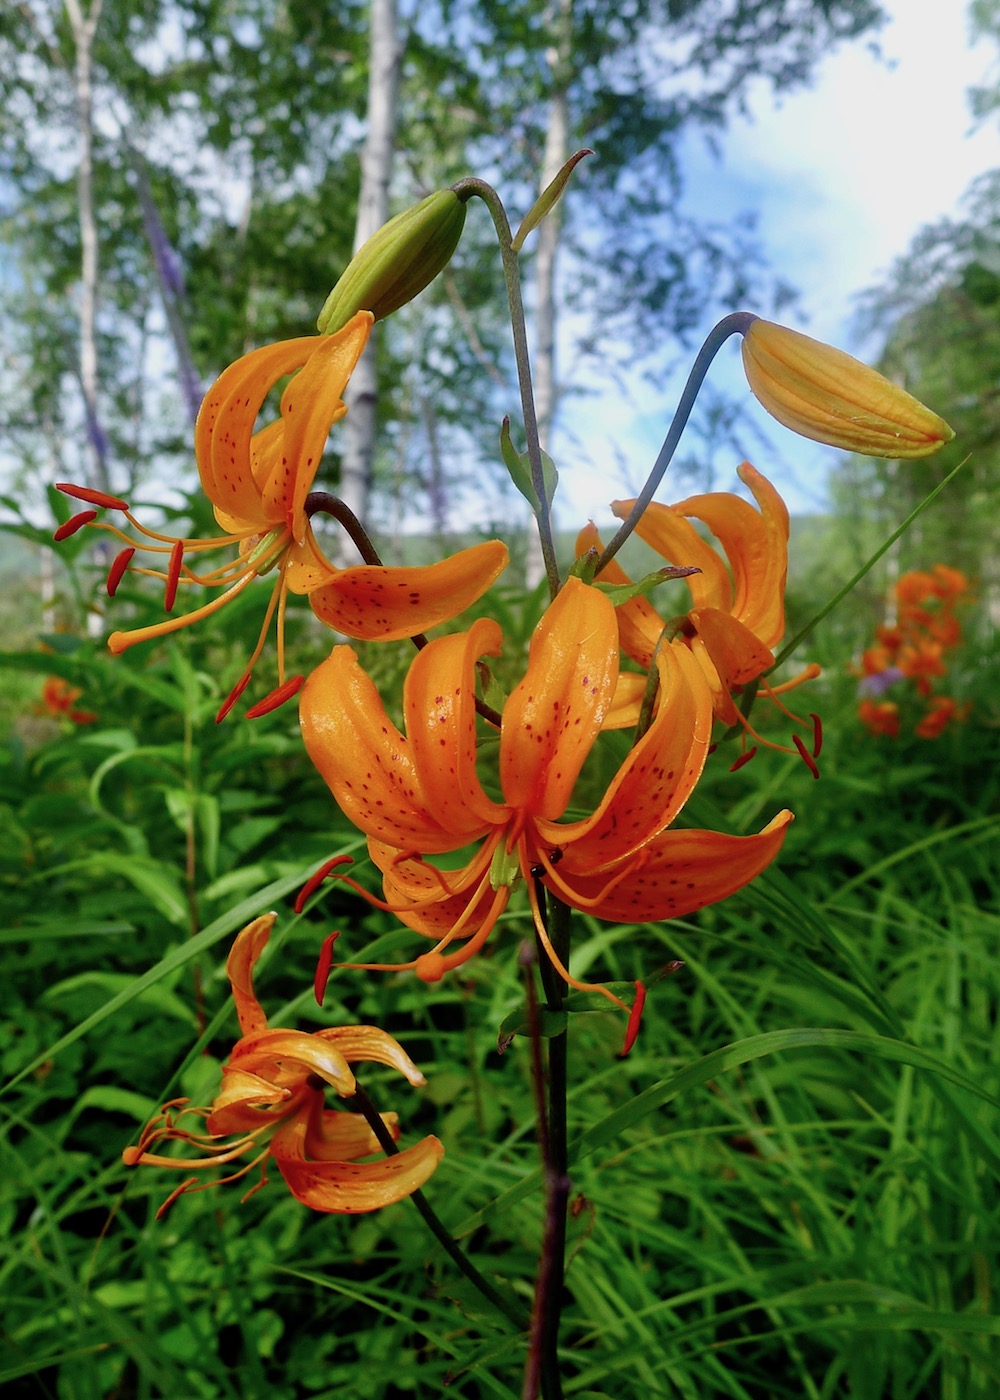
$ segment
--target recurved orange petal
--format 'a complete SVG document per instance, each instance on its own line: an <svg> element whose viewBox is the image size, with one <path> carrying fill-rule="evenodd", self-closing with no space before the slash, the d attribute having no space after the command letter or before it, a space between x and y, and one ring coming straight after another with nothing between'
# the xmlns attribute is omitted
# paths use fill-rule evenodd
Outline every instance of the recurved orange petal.
<svg viewBox="0 0 1000 1400"><path fill-rule="evenodd" d="M647 598L640 596L616 606L621 650L639 665L648 668L657 642L663 630L663 620ZM593 548L599 552L604 548L595 526L591 523L578 533L575 555L579 558ZM600 574L600 582L627 585L634 582L613 558ZM605 722L605 728L622 727L608 718Z"/></svg>
<svg viewBox="0 0 1000 1400"><path fill-rule="evenodd" d="M449 935L464 939L475 933L491 913L495 893L484 877L488 868L492 845L479 850L466 868L441 872L442 879L425 863L414 860L393 861L392 856L399 854L376 842L369 842L369 850L373 861L383 873L383 896L401 922L412 929L436 940Z"/></svg>
<svg viewBox="0 0 1000 1400"><path fill-rule="evenodd" d="M337 571L328 581L302 588L306 576L295 572L289 579L294 591L307 591L313 612L327 625L350 636L367 640L391 641L414 636L458 615L487 591L506 566L509 558L507 547L498 541L490 541L465 549L432 565L408 568L361 565Z"/></svg>
<svg viewBox="0 0 1000 1400"><path fill-rule="evenodd" d="M321 1095L316 1094L305 1118L304 1156L309 1161L348 1161L381 1153L382 1147L363 1115L323 1108ZM394 1113L380 1114L381 1120L396 1141L399 1137L398 1115Z"/></svg>
<svg viewBox="0 0 1000 1400"><path fill-rule="evenodd" d="M655 502L647 506L636 526L636 533L668 562L676 566L697 567L701 572L685 578L696 607L711 606L728 611L732 608L732 582L726 565L718 553L698 532L686 517L686 502L674 507ZM611 508L619 518L624 520L635 501L614 501Z"/></svg>
<svg viewBox="0 0 1000 1400"><path fill-rule="evenodd" d="M253 986L253 970L267 942L277 917L276 913L268 913L254 920L239 933L230 951L226 964L241 1032L245 1035L267 1029L267 1018L256 996Z"/></svg>
<svg viewBox="0 0 1000 1400"><path fill-rule="evenodd" d="M387 716L380 696L350 647L339 646L309 675L300 697L300 722L306 749L348 819L368 835L397 848L439 852L454 848L455 836L434 817L432 801L425 791L409 745Z"/></svg>
<svg viewBox="0 0 1000 1400"><path fill-rule="evenodd" d="M380 1028L369 1025L357 1025L329 1028L316 1032L318 1038L328 1041L349 1064L364 1061L381 1064L399 1071L413 1086L423 1086L426 1082L425 1077L396 1040Z"/></svg>
<svg viewBox="0 0 1000 1400"><path fill-rule="evenodd" d="M736 618L712 608L691 611L691 618L715 668L727 689L731 690L733 686L746 684L762 674L774 664L774 655L751 630Z"/></svg>
<svg viewBox="0 0 1000 1400"><path fill-rule="evenodd" d="M413 759L438 823L459 838L454 844L461 845L481 834L485 826L505 822L510 810L488 799L476 776L476 754L475 665L481 656L501 654L502 630L493 619L481 618L468 631L433 640L418 653L411 664L404 686L404 713Z"/></svg>
<svg viewBox="0 0 1000 1400"><path fill-rule="evenodd" d="M296 543L303 542L307 525L303 504L316 476L330 429L347 411L341 396L368 340L373 320L370 312L360 311L334 335L316 337L313 349L300 372L289 382L282 396L280 409L284 432L281 453L276 459L263 491L264 508L268 518L288 522Z"/></svg>
<svg viewBox="0 0 1000 1400"><path fill-rule="evenodd" d="M666 647L658 657L661 690L655 717L646 733L628 755L593 815L579 822L562 825L541 821L536 823L540 836L565 852L557 871L571 883L575 874L605 870L653 840L678 814L698 781L706 759L712 721L711 705L695 661L684 647Z"/></svg>
<svg viewBox="0 0 1000 1400"><path fill-rule="evenodd" d="M778 854L793 814L783 810L758 834L742 838L705 830L670 830L645 847L638 862L629 868L627 858L621 863L629 872L604 898L599 898L614 870L597 875L574 874L571 883L576 894L599 902L589 907L599 918L620 922L644 922L679 917L729 897L760 874Z"/></svg>
<svg viewBox="0 0 1000 1400"><path fill-rule="evenodd" d="M233 1047L227 1067L247 1071L273 1082L305 1080L310 1076L318 1076L342 1096L351 1096L356 1090L355 1080L346 1059L336 1046L319 1034L276 1028L245 1036Z"/></svg>
<svg viewBox="0 0 1000 1400"><path fill-rule="evenodd" d="M279 342L256 349L230 365L219 377L204 398L195 426L195 453L203 489L213 505L231 520L263 530L283 521L283 511L271 516L265 509L262 495L251 470L251 442L256 418L269 391L280 378L303 365L317 345L318 337L312 336Z"/></svg>
<svg viewBox="0 0 1000 1400"><path fill-rule="evenodd" d="M554 819L564 812L581 768L601 728L613 698L618 674L618 629L613 606L605 594L571 577L546 611L531 639L527 672L504 706L500 751L501 788L508 803L537 817Z"/></svg>
<svg viewBox="0 0 1000 1400"><path fill-rule="evenodd" d="M434 1171L444 1153L443 1146L436 1137L431 1136L395 1155L373 1163L334 1161L308 1161L305 1154L306 1123L300 1119L283 1122L272 1140L271 1147L273 1158L293 1195L304 1205L320 1212L350 1214L366 1213L403 1200L424 1184Z"/></svg>
<svg viewBox="0 0 1000 1400"><path fill-rule="evenodd" d="M704 522L719 540L733 570L735 593L730 611L768 646L773 646L784 633L784 592L787 575L788 512L780 496L763 475L745 461L738 470L739 476L751 489L760 507L758 511L733 493L717 492L694 497L678 504L675 509Z"/></svg>

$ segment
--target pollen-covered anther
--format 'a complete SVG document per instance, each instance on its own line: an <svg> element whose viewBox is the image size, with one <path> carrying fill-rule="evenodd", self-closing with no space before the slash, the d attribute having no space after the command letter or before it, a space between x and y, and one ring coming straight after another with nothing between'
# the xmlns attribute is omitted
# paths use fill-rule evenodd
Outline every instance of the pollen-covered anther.
<svg viewBox="0 0 1000 1400"><path fill-rule="evenodd" d="M795 746L807 767L810 771L815 780L820 777L820 772L814 757L808 750L804 742L797 733L792 736Z"/></svg>
<svg viewBox="0 0 1000 1400"><path fill-rule="evenodd" d="M90 509L78 513L67 520L53 532L53 541L61 542L75 534L82 528L96 519L98 514L96 510Z"/></svg>
<svg viewBox="0 0 1000 1400"><path fill-rule="evenodd" d="M323 941L317 961L317 965L314 980L314 996L318 1006L322 1006L332 966L333 951L336 941L340 935L339 930L330 933Z"/></svg>
<svg viewBox="0 0 1000 1400"><path fill-rule="evenodd" d="M116 556L109 569L106 581L106 592L109 597L114 597L136 551L135 547L129 546L120 551Z"/></svg>
<svg viewBox="0 0 1000 1400"><path fill-rule="evenodd" d="M249 708L246 712L246 719L253 719L258 718L275 710L297 695L305 681L305 675L297 675L289 678L276 688L267 696Z"/></svg>

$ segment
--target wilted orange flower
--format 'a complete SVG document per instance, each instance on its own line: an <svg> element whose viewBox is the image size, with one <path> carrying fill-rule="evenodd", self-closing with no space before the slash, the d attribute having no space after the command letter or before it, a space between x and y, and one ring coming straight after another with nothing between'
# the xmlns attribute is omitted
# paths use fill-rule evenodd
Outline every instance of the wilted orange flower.
<svg viewBox="0 0 1000 1400"><path fill-rule="evenodd" d="M502 630L493 619L479 619L469 631L434 640L413 659L404 688L405 738L386 715L381 699L350 647L340 646L309 678L301 695L301 722L307 750L346 816L368 836L369 854L382 873L384 902L366 897L397 914L404 924L435 940L435 948L402 965L429 982L464 963L483 946L516 886L524 879L538 936L558 973L574 988L607 991L572 978L551 947L538 904L538 882L571 906L609 920L642 922L682 915L730 895L756 876L776 856L792 813L783 810L758 836L735 837L707 831L665 829L679 813L703 770L711 726L711 705L696 662L686 649L663 648L657 657L662 699L650 727L625 759L593 814L577 821L563 821L583 764L600 734L615 692L619 650L615 608L603 593L572 577L550 605L532 637L526 674L504 705L499 744L500 802L487 796L476 773L476 661L501 652ZM440 868L426 857L473 845L477 848L461 868Z"/></svg>
<svg viewBox="0 0 1000 1400"><path fill-rule="evenodd" d="M731 492L699 494L671 506L651 502L640 518L635 532L674 565L696 566L699 571L686 579L695 607L668 624L645 598L638 597L620 605L617 610L623 652L647 671L665 626L674 626L676 646L689 648L710 691L714 713L727 727L741 725L753 738L777 748L757 735L732 696L755 681L770 699L820 673L813 664L792 681L772 688L763 677L776 660L772 649L785 632L784 595L787 574L788 512L779 494L761 473L745 461L737 472L756 497L759 510ZM636 722L645 677L623 677L614 722L622 725ZM602 545L593 524L579 533L576 549L578 557ZM629 583L628 575L613 561L601 573L602 582ZM724 551L725 560L697 530L692 521L700 520L714 533ZM629 514L633 501L615 501L611 508L620 519Z"/></svg>
<svg viewBox="0 0 1000 1400"><path fill-rule="evenodd" d="M143 1131L137 1146L126 1148L122 1157L127 1166L150 1165L189 1171L243 1163L220 1180L201 1182L197 1176L187 1178L168 1198L158 1212L160 1217L180 1195L242 1179L259 1164L262 1178L243 1199L266 1184L266 1162L273 1159L296 1200L316 1211L349 1214L368 1212L399 1201L424 1184L444 1154L441 1143L433 1136L374 1163L357 1160L383 1151L363 1115L325 1109L326 1087L349 1099L357 1090L350 1064L363 1060L396 1068L415 1087L426 1083L422 1075L393 1037L373 1026L341 1027L307 1033L270 1027L253 989L253 969L268 940L276 916L268 913L252 922L237 937L226 964L242 1034L222 1072L222 1089L210 1108L191 1108L183 1098L167 1104ZM154 1149L171 1140L193 1146L204 1155L191 1160L163 1155ZM203 1119L208 1132L191 1132L178 1125L187 1114ZM381 1115L394 1138L399 1136L396 1114Z"/></svg>
<svg viewBox="0 0 1000 1400"><path fill-rule="evenodd" d="M121 499L64 483L59 489L93 506L121 510L143 544L106 522L97 523L126 544L108 571L108 594L114 595L137 549L164 556L166 568L133 570L165 581L165 611L171 612L180 585L219 587L225 590L201 607L149 626L111 633L108 646L116 654L140 642L170 633L212 615L239 595L257 577L276 570L276 579L261 632L244 674L219 713L221 718L247 687L276 612L278 689L248 713L261 713L297 693L302 676L285 681L284 618L288 592L307 595L313 611L325 624L352 637L388 641L411 636L454 616L484 593L507 564L507 548L497 540L474 546L436 564L421 568L335 567L320 553L306 510L306 500L317 473L330 427L347 413L342 394L368 339L373 316L362 310L336 333L280 342L254 350L227 368L206 395L195 427L195 450L202 485L224 535L204 540L176 539L143 526ZM255 421L271 388L292 371L297 371L282 393L279 419L255 433ZM185 562L187 556L235 546L236 559L200 574ZM58 529L57 540L94 521L98 512L87 509Z"/></svg>
<svg viewBox="0 0 1000 1400"><path fill-rule="evenodd" d="M858 709L859 719L873 735L898 739L900 727L899 705L894 702L865 699L860 702Z"/></svg>
<svg viewBox="0 0 1000 1400"><path fill-rule="evenodd" d="M75 703L83 693L81 689L73 686L62 677L48 677L43 683L40 706L43 712L56 718L65 718L77 725L89 725L97 722L99 717L95 712L76 708Z"/></svg>

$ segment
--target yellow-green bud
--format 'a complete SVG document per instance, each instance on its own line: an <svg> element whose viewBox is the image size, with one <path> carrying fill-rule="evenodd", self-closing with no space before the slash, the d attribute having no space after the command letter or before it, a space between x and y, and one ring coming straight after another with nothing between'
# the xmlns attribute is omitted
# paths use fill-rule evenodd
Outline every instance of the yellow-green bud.
<svg viewBox="0 0 1000 1400"><path fill-rule="evenodd" d="M786 427L808 438L865 455L904 459L927 457L955 436L952 430L942 418L873 369L841 351L785 327L755 317L743 337L743 362L750 388L766 410Z"/></svg>
<svg viewBox="0 0 1000 1400"><path fill-rule="evenodd" d="M460 240L466 216L466 204L450 189L437 191L389 221L368 240L356 254L329 295L316 324L321 334L335 333L359 310L369 310L378 321L416 297L448 264Z"/></svg>

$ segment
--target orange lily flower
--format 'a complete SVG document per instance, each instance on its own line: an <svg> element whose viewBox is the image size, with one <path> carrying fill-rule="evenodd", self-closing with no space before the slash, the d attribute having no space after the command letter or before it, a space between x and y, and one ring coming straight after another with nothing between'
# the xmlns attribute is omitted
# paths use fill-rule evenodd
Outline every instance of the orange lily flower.
<svg viewBox="0 0 1000 1400"><path fill-rule="evenodd" d="M780 495L760 472L744 461L737 474L750 487L760 510L728 491L693 496L673 506L650 503L635 528L642 539L672 563L699 568L686 579L695 607L674 621L674 645L691 650L710 693L715 716L728 727L740 725L753 738L774 748L782 747L761 739L733 700L733 693L756 681L771 699L820 673L814 664L786 684L772 688L762 677L775 662L773 648L783 635L789 516ZM622 650L646 671L667 625L647 599L639 597L618 606ZM635 723L645 679L631 676L622 687L614 723L622 726ZM577 556L603 546L592 523L577 536ZM600 575L608 583L630 583L629 576L613 560ZM691 520L701 520L716 536L725 554L725 560L697 530ZM633 501L614 501L611 508L620 519L629 514ZM795 747L814 769L798 738ZM806 723L785 710L795 722Z"/></svg>
<svg viewBox="0 0 1000 1400"><path fill-rule="evenodd" d="M937 695L931 699L926 713L916 727L915 732L917 737L928 740L937 738L952 722L959 723L967 718L970 707L968 703L962 705L952 697Z"/></svg>
<svg viewBox="0 0 1000 1400"><path fill-rule="evenodd" d="M900 716L898 703L890 701L879 701L872 699L863 699L858 706L858 718L873 735L898 739L900 730Z"/></svg>
<svg viewBox="0 0 1000 1400"><path fill-rule="evenodd" d="M65 718L77 726L87 725L97 722L99 717L95 712L76 708L75 703L83 693L81 689L72 685L62 677L48 677L43 684L40 707L43 712L56 718Z"/></svg>
<svg viewBox="0 0 1000 1400"><path fill-rule="evenodd" d="M288 592L307 595L314 613L327 625L355 638L387 641L410 637L452 617L482 595L507 564L508 552L499 540L476 545L434 565L418 568L385 568L377 564L338 569L325 558L316 542L305 506L330 429L347 411L341 396L371 333L372 313L361 310L337 333L278 342L250 352L228 367L205 396L195 428L195 448L201 482L224 535L204 540L176 539L144 527L120 498L63 483L59 489L91 505L121 510L134 530L149 543L140 544L113 525L97 522L126 543L109 570L108 593L113 596L137 548L167 557L165 569L134 570L166 581L166 611L171 612L179 585L222 587L224 591L199 608L146 627L112 633L107 644L115 655L140 642L165 635L212 615L236 597L257 577L276 569L277 576L261 632L245 672L219 713L221 719L247 686L277 610L277 691L249 711L258 714L295 695L304 678L284 679L284 617ZM282 394L279 419L255 433L255 421L269 392L281 378L297 370ZM203 573L194 572L184 557L235 545L238 554L233 561ZM89 509L73 517L55 533L60 539L93 522L97 512Z"/></svg>
<svg viewBox="0 0 1000 1400"><path fill-rule="evenodd" d="M711 708L694 659L685 649L663 648L657 658L662 699L651 725L625 759L593 814L578 821L563 821L578 776L604 725L618 678L618 625L608 596L572 577L546 611L532 638L526 674L503 706L499 746L500 802L490 799L476 775L476 661L501 652L502 632L494 619L480 619L466 632L431 641L411 663L404 689L405 736L394 726L351 647L340 646L308 677L299 708L306 748L346 816L367 835L370 856L382 873L384 902L359 892L435 942L434 948L402 966L429 983L464 963L483 946L518 883L525 881L536 931L554 968L571 987L616 996L572 977L551 946L539 906L539 884L569 905L609 920L649 921L679 916L726 897L756 876L778 854L791 813L782 811L758 836L736 837L708 831L666 831L692 792L705 762L711 725ZM425 856L460 850L474 843L478 847L462 869L440 869ZM348 964L390 970L386 964Z"/></svg>
<svg viewBox="0 0 1000 1400"><path fill-rule="evenodd" d="M368 1164L356 1160L383 1151L361 1114L327 1110L324 1105L326 1086L347 1099L357 1090L350 1064L364 1060L396 1068L415 1087L427 1081L392 1036L373 1026L339 1027L308 1033L270 1027L253 988L252 971L267 942L276 916L268 913L242 929L226 962L242 1035L222 1072L222 1089L210 1108L189 1108L185 1099L171 1101L144 1130L137 1146L126 1148L122 1155L127 1166L150 1165L189 1171L226 1165L252 1157L223 1179L200 1183L197 1176L186 1179L159 1208L158 1219L180 1195L239 1180L260 1164L262 1177L243 1200L266 1184L266 1161L272 1158L296 1200L316 1211L347 1214L365 1213L402 1200L425 1183L444 1154L440 1141L432 1135L396 1154ZM150 1149L172 1140L195 1146L205 1155L192 1160L163 1155ZM190 1132L176 1125L188 1113L204 1119L207 1133ZM395 1113L381 1116L394 1138L400 1136Z"/></svg>

